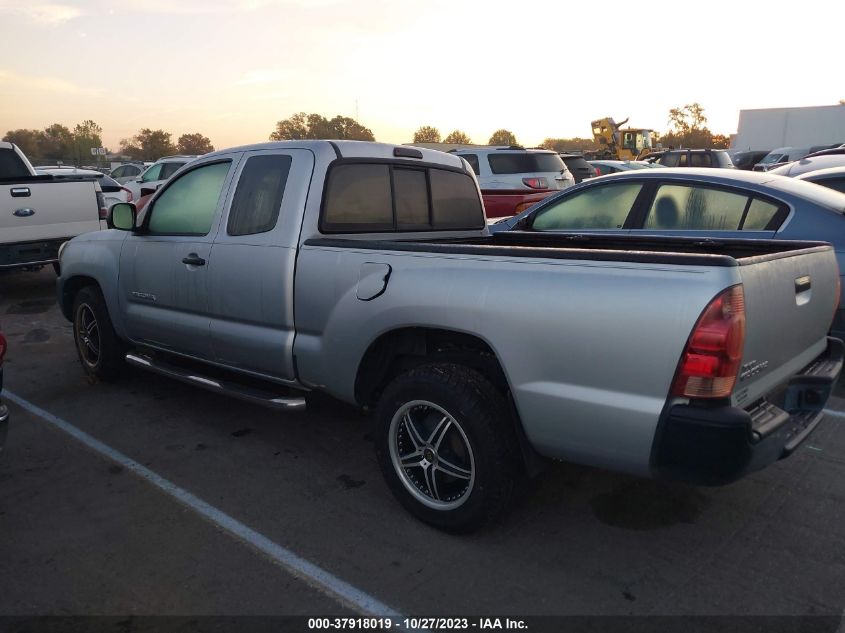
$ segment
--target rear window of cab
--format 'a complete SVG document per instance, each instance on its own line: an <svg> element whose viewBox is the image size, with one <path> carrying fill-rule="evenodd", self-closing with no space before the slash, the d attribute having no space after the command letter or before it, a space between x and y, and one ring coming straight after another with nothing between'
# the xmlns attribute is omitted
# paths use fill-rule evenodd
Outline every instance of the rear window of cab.
<svg viewBox="0 0 845 633"><path fill-rule="evenodd" d="M344 163L333 166L329 172L320 223L320 232L327 233L459 230L482 229L485 225L484 215L475 180L464 172L413 165L386 163Z"/></svg>

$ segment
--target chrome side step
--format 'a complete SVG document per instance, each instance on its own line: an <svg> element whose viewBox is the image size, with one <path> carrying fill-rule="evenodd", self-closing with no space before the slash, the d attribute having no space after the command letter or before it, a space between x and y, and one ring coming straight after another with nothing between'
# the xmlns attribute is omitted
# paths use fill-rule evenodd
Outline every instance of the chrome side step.
<svg viewBox="0 0 845 633"><path fill-rule="evenodd" d="M181 368L161 360L152 358L143 354L129 352L125 358L126 362L134 366L214 392L219 393L266 407L288 411L292 411L304 409L306 405L305 396L297 397L281 396L261 389L238 384L233 382L204 376L190 370Z"/></svg>

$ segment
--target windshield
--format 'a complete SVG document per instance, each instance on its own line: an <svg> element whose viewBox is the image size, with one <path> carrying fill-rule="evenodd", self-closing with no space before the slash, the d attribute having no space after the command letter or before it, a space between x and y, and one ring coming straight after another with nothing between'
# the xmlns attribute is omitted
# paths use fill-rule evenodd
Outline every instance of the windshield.
<svg viewBox="0 0 845 633"><path fill-rule="evenodd" d="M786 155L781 153L775 154L770 153L763 158L760 162L762 164L771 164L779 162L786 160Z"/></svg>
<svg viewBox="0 0 845 633"><path fill-rule="evenodd" d="M488 161L493 174L513 174L547 172L562 172L565 168L563 161L557 154L551 153L505 152L499 153L488 154Z"/></svg>

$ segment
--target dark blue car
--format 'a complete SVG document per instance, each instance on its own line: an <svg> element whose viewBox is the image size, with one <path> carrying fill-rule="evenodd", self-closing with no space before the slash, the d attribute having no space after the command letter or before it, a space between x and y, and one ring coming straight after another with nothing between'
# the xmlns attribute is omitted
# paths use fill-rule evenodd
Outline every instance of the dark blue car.
<svg viewBox="0 0 845 633"><path fill-rule="evenodd" d="M588 234L595 233L636 234L737 238L802 240L823 240L834 244L841 276L845 268L845 194L808 182L761 172L714 169L652 169L618 173L589 180L549 197L517 216L490 226L491 231L543 231ZM845 307L841 298L831 331L838 336L845 334Z"/></svg>

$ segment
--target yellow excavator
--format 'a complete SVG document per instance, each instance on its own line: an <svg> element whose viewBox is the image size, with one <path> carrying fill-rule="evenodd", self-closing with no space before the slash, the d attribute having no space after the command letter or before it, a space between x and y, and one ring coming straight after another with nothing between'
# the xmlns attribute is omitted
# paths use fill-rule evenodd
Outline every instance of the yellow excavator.
<svg viewBox="0 0 845 633"><path fill-rule="evenodd" d="M656 137L655 131L651 129L628 128L622 129L622 125L628 122L628 118L617 124L610 116L592 122L593 138L601 147L597 153L597 158L616 160L641 160L655 151Z"/></svg>

